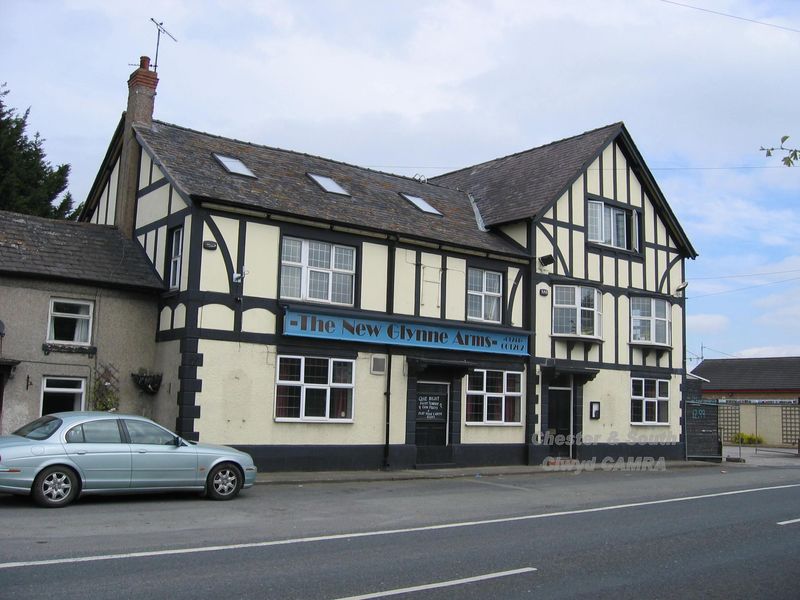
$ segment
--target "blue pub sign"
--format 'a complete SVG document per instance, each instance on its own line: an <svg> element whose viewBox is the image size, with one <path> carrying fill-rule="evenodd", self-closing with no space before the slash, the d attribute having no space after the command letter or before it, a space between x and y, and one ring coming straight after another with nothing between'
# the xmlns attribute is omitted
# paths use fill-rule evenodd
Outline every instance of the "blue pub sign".
<svg viewBox="0 0 800 600"><path fill-rule="evenodd" d="M328 315L323 313L287 309L284 318L283 334L287 335L343 341L362 342L445 350L454 350L522 356L528 356L528 335L501 333L456 326L437 326L417 323L363 318L355 316Z"/></svg>

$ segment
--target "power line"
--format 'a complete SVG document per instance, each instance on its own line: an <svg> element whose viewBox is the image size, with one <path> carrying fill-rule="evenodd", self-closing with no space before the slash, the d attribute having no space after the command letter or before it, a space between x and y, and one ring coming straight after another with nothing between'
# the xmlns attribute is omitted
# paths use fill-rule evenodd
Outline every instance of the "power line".
<svg viewBox="0 0 800 600"><path fill-rule="evenodd" d="M736 289L723 291L700 295L698 296L687 297L687 300L691 299L695 299L719 295L738 292L761 287L783 283L800 280L800 277L796 277L794 278L786 279L772 282L739 288Z"/></svg>
<svg viewBox="0 0 800 600"><path fill-rule="evenodd" d="M800 272L800 269L794 269L790 270L767 272L743 274L712 276L702 277L693 277L689 279L689 281L704 280L709 280L733 278L737 278L752 277L770 275Z"/></svg>
<svg viewBox="0 0 800 600"><path fill-rule="evenodd" d="M682 3L671 0L660 0L661 2L677 6L713 14L739 20L760 25L779 29L796 33L800 33L800 30L775 24L748 18L732 14Z"/></svg>

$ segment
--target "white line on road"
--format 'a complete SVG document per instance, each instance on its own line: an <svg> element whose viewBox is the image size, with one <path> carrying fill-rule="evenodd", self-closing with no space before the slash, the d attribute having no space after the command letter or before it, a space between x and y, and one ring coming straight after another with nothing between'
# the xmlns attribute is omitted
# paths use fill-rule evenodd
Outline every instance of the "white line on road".
<svg viewBox="0 0 800 600"><path fill-rule="evenodd" d="M798 523L800 523L800 518L797 519L789 520L776 523L778 524L776 525L782 525L780 526Z"/></svg>
<svg viewBox="0 0 800 600"><path fill-rule="evenodd" d="M671 498L658 500L557 512L473 521L449 523L444 524L397 529L338 534L248 543L163 550L41 560L0 563L0 569L6 569L113 560L187 554L277 546L392 535L514 522L593 513L713 498L800 487L799 483L793 484L737 490L692 496Z"/></svg>
<svg viewBox="0 0 800 600"><path fill-rule="evenodd" d="M528 567L518 569L453 580L385 591L337 599L340 600L365 600L415 592L455 586L470 583L527 573L536 571L536 568Z"/></svg>

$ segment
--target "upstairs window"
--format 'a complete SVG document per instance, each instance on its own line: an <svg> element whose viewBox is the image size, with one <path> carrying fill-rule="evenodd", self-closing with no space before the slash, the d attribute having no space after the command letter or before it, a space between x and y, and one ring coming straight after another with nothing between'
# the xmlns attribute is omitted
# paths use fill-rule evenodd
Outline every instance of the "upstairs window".
<svg viewBox="0 0 800 600"><path fill-rule="evenodd" d="M666 300L650 298L635 297L631 299L631 341L637 343L667 345L671 345L670 305Z"/></svg>
<svg viewBox="0 0 800 600"><path fill-rule="evenodd" d="M617 248L638 251L639 247L638 214L634 211L592 200L588 202L588 240Z"/></svg>
<svg viewBox="0 0 800 600"><path fill-rule="evenodd" d="M217 160L225 169L228 172L233 174L242 175L251 178L256 178L255 174L238 158L231 157L214 153L213 155Z"/></svg>
<svg viewBox="0 0 800 600"><path fill-rule="evenodd" d="M50 304L47 342L51 343L89 346L91 340L93 304L87 301L60 299L51 299Z"/></svg>
<svg viewBox="0 0 800 600"><path fill-rule="evenodd" d="M350 360L315 357L289 356L279 356L275 400L275 416L277 420L322 421L353 421L354 372L354 361Z"/></svg>
<svg viewBox="0 0 800 600"><path fill-rule="evenodd" d="M669 380L641 378L631 378L631 423L656 425L669 423L668 407L669 401Z"/></svg>
<svg viewBox="0 0 800 600"><path fill-rule="evenodd" d="M281 298L313 301L353 306L355 271L355 248L323 242L284 237L282 245L280 293Z"/></svg>
<svg viewBox="0 0 800 600"><path fill-rule="evenodd" d="M468 319L500 323L501 319L501 307L502 277L501 273L473 268L469 268L467 286L467 313Z"/></svg>
<svg viewBox="0 0 800 600"><path fill-rule="evenodd" d="M598 338L602 337L602 295L599 290L590 287L565 285L555 285L554 289L553 310L553 335L559 335Z"/></svg>
<svg viewBox="0 0 800 600"><path fill-rule="evenodd" d="M336 181L329 177L310 173L307 175L326 192L347 196L350 196L349 192L339 185Z"/></svg>
<svg viewBox="0 0 800 600"><path fill-rule="evenodd" d="M476 370L469 373L466 400L466 422L471 423L512 423L517 424L521 423L521 404L522 392L521 381L522 375L518 372Z"/></svg>
<svg viewBox="0 0 800 600"><path fill-rule="evenodd" d="M167 269L169 286L169 290L176 290L180 288L181 279L182 263L183 235L183 227L178 227L170 231L169 238L169 260Z"/></svg>
<svg viewBox="0 0 800 600"><path fill-rule="evenodd" d="M443 214L435 208L429 203L424 199L418 196L413 195L401 192L400 195L406 200L412 204L418 209L423 212L440 216Z"/></svg>

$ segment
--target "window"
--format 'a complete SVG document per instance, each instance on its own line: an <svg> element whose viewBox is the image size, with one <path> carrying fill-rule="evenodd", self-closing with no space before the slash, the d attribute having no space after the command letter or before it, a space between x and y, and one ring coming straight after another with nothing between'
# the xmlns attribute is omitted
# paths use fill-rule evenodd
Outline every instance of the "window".
<svg viewBox="0 0 800 600"><path fill-rule="evenodd" d="M275 417L279 420L351 421L353 417L354 371L354 360L311 357L279 356L275 400Z"/></svg>
<svg viewBox="0 0 800 600"><path fill-rule="evenodd" d="M632 297L631 302L631 338L632 342L671 345L670 306L667 300L636 297Z"/></svg>
<svg viewBox="0 0 800 600"><path fill-rule="evenodd" d="M553 312L553 334L597 338L602 337L602 294L592 287L556 285L554 289Z"/></svg>
<svg viewBox="0 0 800 600"><path fill-rule="evenodd" d="M170 238L170 248L168 272L169 286L169 290L175 290L180 288L181 280L182 257L183 241L183 227L177 227L171 231Z"/></svg>
<svg viewBox="0 0 800 600"><path fill-rule="evenodd" d="M78 378L54 377L46 377L43 379L42 392L42 415L68 411L75 411L82 410L84 405L85 389L85 380Z"/></svg>
<svg viewBox="0 0 800 600"><path fill-rule="evenodd" d="M588 240L618 248L639 251L638 213L634 211L609 205L602 202L593 200L588 202Z"/></svg>
<svg viewBox="0 0 800 600"><path fill-rule="evenodd" d="M65 437L66 443L122 443L122 439L118 424L117 419L100 420L87 422L72 428L66 433Z"/></svg>
<svg viewBox="0 0 800 600"><path fill-rule="evenodd" d="M62 343L76 345L89 345L91 338L93 304L86 301L51 299L47 341L51 343Z"/></svg>
<svg viewBox="0 0 800 600"><path fill-rule="evenodd" d="M309 173L307 175L325 191L339 195L350 196L350 194L334 180L330 177Z"/></svg>
<svg viewBox="0 0 800 600"><path fill-rule="evenodd" d="M470 423L512 423L517 424L521 423L521 399L522 395L521 382L522 374L518 372L475 370L468 375L468 381L466 401L466 421Z"/></svg>
<svg viewBox="0 0 800 600"><path fill-rule="evenodd" d="M669 380L638 378L631 378L631 422L635 424L668 424L669 384Z"/></svg>
<svg viewBox="0 0 800 600"><path fill-rule="evenodd" d="M214 153L212 154L229 173L241 175L252 178L256 178L252 171L239 159Z"/></svg>
<svg viewBox="0 0 800 600"><path fill-rule="evenodd" d="M175 439L175 435L160 427L154 424L142 421L129 419L125 419L124 422L132 444L170 445L174 445Z"/></svg>
<svg viewBox="0 0 800 600"><path fill-rule="evenodd" d="M486 321L498 323L501 321L501 307L502 275L499 273L480 269L468 268L467 313L468 319Z"/></svg>
<svg viewBox="0 0 800 600"><path fill-rule="evenodd" d="M420 197L405 193L400 192L400 195L405 199L412 204L417 208L423 212L427 213L441 216L441 213L427 202L427 201Z"/></svg>
<svg viewBox="0 0 800 600"><path fill-rule="evenodd" d="M43 416L13 432L13 435L15 435L38 441L44 440L50 437L62 424L62 420L51 416Z"/></svg>
<svg viewBox="0 0 800 600"><path fill-rule="evenodd" d="M282 244L282 255L280 292L281 298L290 299L308 300L335 304L352 305L354 296L355 248L322 242L303 240L285 237Z"/></svg>

